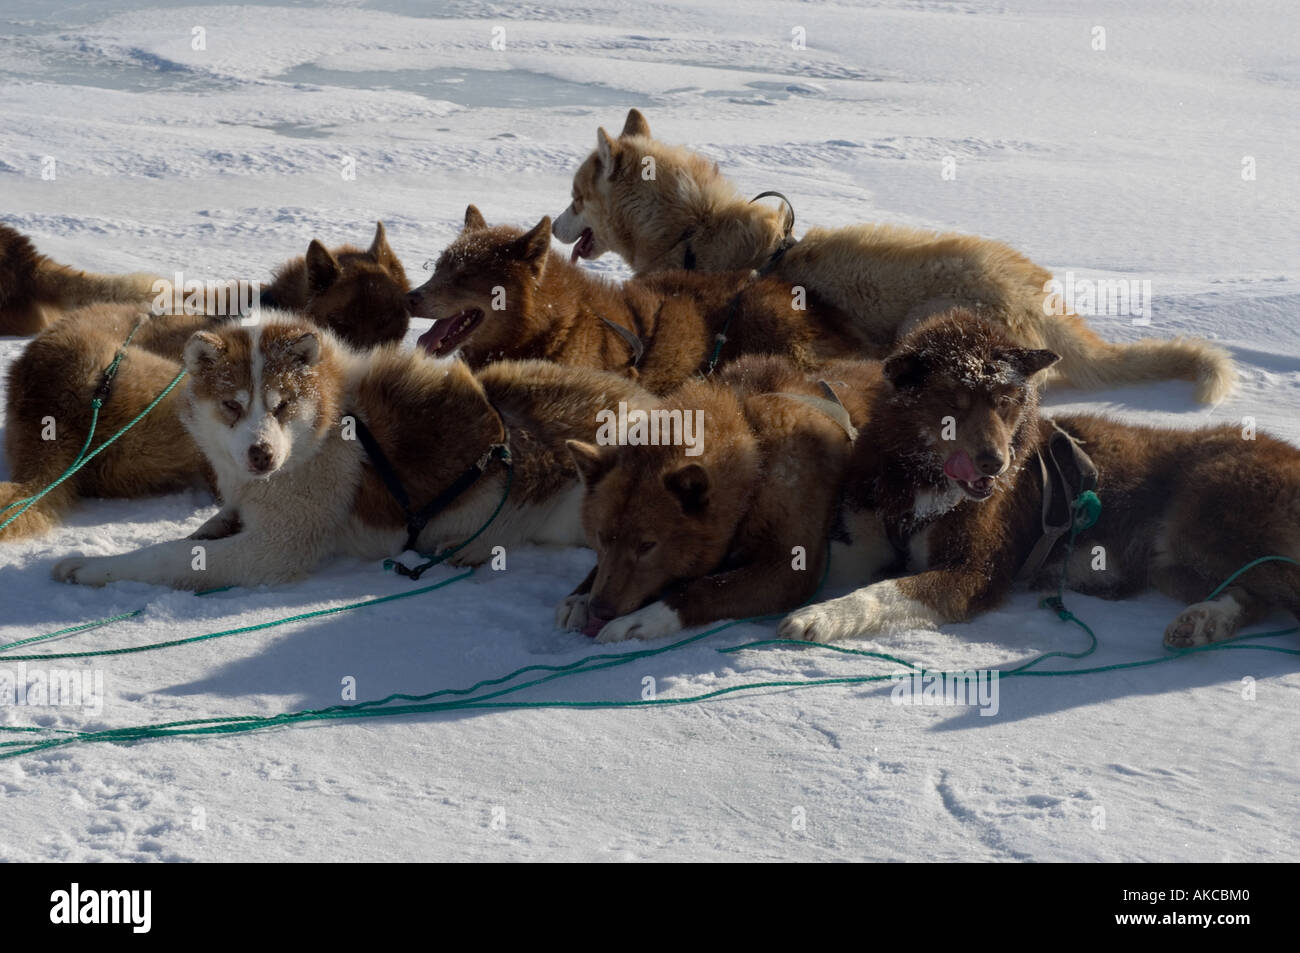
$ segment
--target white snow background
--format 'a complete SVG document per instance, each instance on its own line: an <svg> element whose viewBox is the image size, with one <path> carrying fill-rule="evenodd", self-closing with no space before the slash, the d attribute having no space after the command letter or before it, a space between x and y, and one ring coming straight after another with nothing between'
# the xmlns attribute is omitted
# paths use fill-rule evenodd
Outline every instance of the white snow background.
<svg viewBox="0 0 1300 953"><path fill-rule="evenodd" d="M778 188L794 200L800 227L886 220L1002 238L1063 276L1149 279L1155 301L1149 329L1119 315L1092 319L1110 339L1197 334L1222 342L1241 363L1241 389L1219 408L1198 408L1186 383L1050 396L1047 404L1188 426L1256 417L1261 427L1300 441L1299 14L1290 0L1078 3L1073 0L847 3L550 0L522 5L476 0L153 6L133 0L0 2L0 216L58 260L97 270L255 278L318 239L365 243L379 218L416 283L474 201L490 220L529 225L566 207L571 174L602 124L616 134L629 104L644 108L657 137L703 150L747 192ZM1300 765L1298 659L1273 653L1230 650L1100 676L1004 680L996 718L965 708L894 706L888 685L762 691L688 706L641 709L469 711L311 724L234 736L75 745L0 763L0 860L464 859L1293 860ZM566 664L601 648L552 626L552 609L591 566L590 552L534 549L510 553L508 566L427 595L283 628L133 656L53 664L103 672L104 711L4 706L0 724L92 729L227 714L267 714L339 703L342 678L355 676L360 700L467 685L530 664ZM198 597L130 583L95 590L54 584L49 566L68 552L112 553L191 532L214 508L198 493L138 501L88 501L53 535L0 547L0 643L145 606L143 616L33 649L66 652L181 638L409 588L375 563L336 562L305 583ZM638 699L648 675L664 698L748 681L887 673L888 663L814 649L718 654L714 648L771 635L772 626L743 625L677 652L527 690L520 699ZM856 643L943 670L1009 665L1053 649L1080 650L1086 638L1020 593L1001 610L969 623ZM1071 594L1066 604L1097 630L1102 648L1086 665L1153 658L1177 603L1155 593L1117 604ZM20 354L24 339L0 339L0 368ZM586 266L623 276L610 257ZM45 156L57 161L54 181L41 178Z"/></svg>

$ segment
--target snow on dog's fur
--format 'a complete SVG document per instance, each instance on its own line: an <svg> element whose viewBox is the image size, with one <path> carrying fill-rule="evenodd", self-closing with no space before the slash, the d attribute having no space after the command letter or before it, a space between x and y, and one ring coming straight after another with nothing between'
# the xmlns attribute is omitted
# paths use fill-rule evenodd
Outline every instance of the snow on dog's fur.
<svg viewBox="0 0 1300 953"><path fill-rule="evenodd" d="M1037 455L1053 431L1051 423L1039 417L1034 377L1057 360L1051 351L1024 348L997 326L959 310L923 322L884 364L884 379L873 389L870 422L862 433L846 481L844 522L856 555L859 584L888 569L907 573L900 578L875 582L848 595L794 611L779 628L782 637L826 641L901 627L963 621L1002 602L1042 533L1043 491ZM1029 583L1038 588L1055 589L1065 569L1070 589L1115 599L1153 588L1190 604L1166 629L1165 643L1179 648L1229 638L1238 628L1274 607L1300 613L1300 568L1272 561L1251 569L1213 601L1204 600L1219 583L1257 556L1280 555L1300 560L1300 449L1261 433L1248 440L1233 426L1181 429L1136 426L1083 414L1058 417L1055 423L1078 440L1099 471L1100 519L1080 534L1067 567L1062 537ZM1106 556L1103 568L1094 563L1099 545Z"/></svg>
<svg viewBox="0 0 1300 953"><path fill-rule="evenodd" d="M775 277L754 278L747 272L711 273L672 271L617 284L590 274L551 249L549 217L527 232L507 226L489 227L476 207L470 205L461 234L439 257L432 277L410 295L412 314L435 319L435 326L421 338L422 345L438 356L456 351L475 368L494 360L535 358L626 373L654 393L665 393L708 365L717 335L725 329L726 340L718 355L720 365L746 353L784 354L810 368L833 357L856 356L860 349L857 340L836 330L848 322L835 308ZM618 325L641 342L642 353L633 367L634 349L607 321Z"/></svg>
<svg viewBox="0 0 1300 953"><path fill-rule="evenodd" d="M1147 340L1118 345L1100 339L1079 316L1067 312L1047 293L1051 274L1005 244L984 238L873 223L834 229L810 229L776 264L774 275L810 290L854 318L850 328L875 357L885 355L902 335L924 318L960 304L999 324L1016 343L1027 348L1050 348L1062 358L1045 379L1058 378L1074 386L1090 389L1149 380L1184 379L1195 382L1198 401L1219 402L1232 388L1236 374L1227 353L1200 339ZM625 259L639 276L690 265L709 272L762 267L782 243L789 225L786 210L746 200L720 173L716 164L684 149L654 140L644 116L633 108L618 139L598 129L597 146L574 175L572 204L553 222L555 237L574 244L575 257L593 258L612 250ZM654 175L643 173L652 160Z"/></svg>
<svg viewBox="0 0 1300 953"><path fill-rule="evenodd" d="M189 379L182 399L184 424L213 470L223 504L221 510L190 539L162 543L117 556L63 558L53 568L55 578L93 585L128 579L188 589L281 582L304 576L329 557L342 554L371 559L400 553L406 536L406 517L367 458L349 422L358 418L368 426L417 508L440 495L495 444L506 441L513 455L513 482L502 514L454 561L470 565L486 560L494 547L529 543L579 544L581 540L576 472L565 448L566 439L593 439L599 411L620 401L639 407L650 395L618 376L538 362L500 363L475 376L462 362L436 359L387 345L363 354L350 350L326 331L290 316L271 314L261 327L227 327L195 333L184 350ZM487 521L503 496L506 464L494 457L481 479L429 522L417 542L426 551L461 542ZM195 538L203 540L203 561L194 559Z"/></svg>
<svg viewBox="0 0 1300 953"><path fill-rule="evenodd" d="M599 559L591 574L557 610L557 622L607 642L669 635L687 626L787 610L811 596L823 575L827 538L852 444L848 432L819 409L789 395L821 396L820 376L842 394L854 427L865 423L866 404L860 397L881 373L877 362L836 361L812 375L776 356L747 356L711 379L689 381L654 409L703 415L703 455L692 456L681 446L596 446L576 441L569 443L586 488L582 512L588 540Z"/></svg>

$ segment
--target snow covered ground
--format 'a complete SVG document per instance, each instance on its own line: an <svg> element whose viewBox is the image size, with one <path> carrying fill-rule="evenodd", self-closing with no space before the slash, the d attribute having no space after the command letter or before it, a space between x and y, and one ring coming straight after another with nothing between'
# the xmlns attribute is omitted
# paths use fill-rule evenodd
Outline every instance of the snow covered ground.
<svg viewBox="0 0 1300 953"><path fill-rule="evenodd" d="M1299 14L1288 0L1252 4L923 0L815 5L764 0L553 0L520 6L481 0L351 0L222 6L141 0L0 1L0 216L57 259L94 269L257 277L316 238L364 242L380 217L412 276L453 237L468 201L493 220L528 224L567 205L570 176L602 125L617 131L629 104L644 108L658 137L698 146L746 190L780 189L794 200L801 226L881 220L969 231L1005 239L1064 276L1150 281L1151 327L1114 315L1092 319L1108 338L1194 333L1222 341L1242 364L1237 396L1207 412L1180 382L1092 395L1058 392L1047 403L1190 425L1245 417L1300 442L1300 195ZM887 684L770 690L677 707L466 711L291 727L229 737L72 746L0 763L0 860L514 859L1291 860L1300 781L1300 667L1291 655L1233 650L1091 677L1004 680L996 717L968 708L894 706ZM103 674L103 711L6 705L0 724L90 729L228 714L267 714L339 703L342 679L355 677L358 700L469 685L528 664L566 664L596 650L584 637L554 630L551 609L592 564L590 552L533 550L435 593L302 624L134 656L52 664ZM50 537L0 547L0 644L147 605L142 616L34 649L74 651L185 637L409 588L375 564L339 563L304 584L199 597L128 583L95 590L53 584L48 567L66 552L110 553L192 531L213 509L195 493L147 501L93 501ZM663 698L747 682L889 673L889 663L812 648L718 654L716 648L771 635L772 627L744 624L676 652L526 690L519 699L638 700L649 676ZM1005 667L1049 650L1082 648L1085 638L1022 595L975 623L859 644L941 669ZM1098 631L1102 648L1086 665L1156 657L1174 602L1154 594L1114 605L1074 594L1067 604ZM0 368L25 344L0 338ZM608 258L588 266L621 275L622 264Z"/></svg>

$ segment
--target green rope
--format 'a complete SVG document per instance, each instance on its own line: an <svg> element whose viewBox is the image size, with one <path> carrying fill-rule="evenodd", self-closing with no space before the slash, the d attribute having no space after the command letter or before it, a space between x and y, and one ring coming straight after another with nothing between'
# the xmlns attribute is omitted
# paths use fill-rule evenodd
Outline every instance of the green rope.
<svg viewBox="0 0 1300 953"><path fill-rule="evenodd" d="M257 626L243 627L189 638L150 643L128 648L76 652L3 657L8 661L27 661L98 657L136 653L171 647L249 632L388 601L428 592L472 574L471 570L447 581L407 592L351 604L341 607L291 616ZM411 571L418 574L460 552L487 530L501 512L509 495L513 481L513 470L508 450L503 450L503 461L507 467L504 491L495 509L485 522L466 540L452 548L430 558L427 562ZM92 629L141 615L148 610L146 606L125 613L0 645L0 653L20 646ZM203 595L223 591L232 587L223 587L197 593ZM395 560L384 560L384 566L387 570L395 565Z"/></svg>
<svg viewBox="0 0 1300 953"><path fill-rule="evenodd" d="M377 700L263 716L227 716L123 727L92 732L49 729L65 737L0 742L0 761L78 742L105 742L121 744L152 738L239 733L305 722L371 717L391 717L468 709L615 708L641 708L693 704L738 693L782 689L797 690L835 685L864 685L896 679L895 673L810 679L787 679L747 682L698 694L670 698L576 701L563 700L509 701L506 696L562 678L610 668L675 651L737 625L776 618L769 616L731 621L654 649L589 655L564 665L531 664L496 678L484 679L464 689L443 689L421 695L394 693ZM1080 625L1090 638L1090 646L1081 653L1047 652L1017 667L998 671L1000 677L1067 677L1139 668L1174 661L1200 652L1250 649L1300 656L1300 650L1253 644L1243 640L1288 634L1296 629L1242 636L1233 640L1185 649L1160 657L1082 669L1039 671L1030 669L1050 657L1082 658L1095 652L1098 643L1093 630L1068 612L1062 618ZM910 662L889 654L792 640L766 639L714 650L725 654L774 645L787 645L805 650L815 648L891 662L939 678L962 673L927 672ZM500 686L532 671L548 674L480 695L473 694L484 688ZM1286 557L1263 557L1235 572L1229 581L1261 562L1275 560L1296 563ZM46 729L26 727L4 728L0 730L29 733ZM417 594L415 590L365 604ZM466 577L467 573L429 588L447 585ZM433 701L448 696L460 696L448 701ZM1076 522L1071 539L1082 527ZM301 619L325 612L305 614Z"/></svg>
<svg viewBox="0 0 1300 953"><path fill-rule="evenodd" d="M56 638L61 636L89 630L127 619L137 617L145 612L146 608L140 608L117 615L94 621L67 627L53 632L35 636L0 645L0 652L24 645ZM18 657L9 657L9 660L19 660ZM52 658L56 656L38 656L42 658Z"/></svg>
<svg viewBox="0 0 1300 953"><path fill-rule="evenodd" d="M301 722L360 717L384 717L455 710L491 708L629 708L692 704L741 692L874 683L897 677L893 674L747 682L699 694L662 699L502 701L505 696L559 679L615 667L679 649L737 625L774 617L734 620L654 649L589 655L566 665L530 665L462 689L442 689L422 695L395 693L377 700L263 716L227 716L123 727L92 732L24 726L0 726L0 731L65 735L36 742L20 741L0 742L0 760L79 742L124 742L181 735L230 734ZM1063 597L1070 556L1078 533L1092 526L1100 515L1100 500L1090 491L1078 496L1057 594L1040 604L1055 611L1060 619L1078 624L1090 638L1089 647L1078 653L1059 651L1044 653L1014 668L998 671L1001 677L1030 676L1055 677L1084 675L1160 664L1203 651L1250 649L1300 656L1300 651L1242 642L1243 639L1289 634L1294 628L1185 649L1163 657L1082 669L1041 671L1030 670L1051 657L1082 659L1096 652L1099 643L1093 630L1064 607ZM32 661L130 654L242 634L392 601L439 589L468 577L473 569L427 587L198 636L119 649L42 655L6 656L9 661ZM88 462L149 412L184 376L183 370L146 409L83 461L80 453L74 467L26 504L31 505ZM489 518L467 541L432 557L419 571L446 560L473 542L496 520L509 495L514 473L506 451L507 480L502 498ZM97 627L139 615L146 610L138 610L2 645L0 651ZM942 676L961 673L929 673L910 662L885 653L823 645L822 649L888 661L920 673ZM811 647L811 643L768 638L717 650L722 654L775 645ZM1267 556L1254 560L1236 571L1207 597L1212 600L1244 572L1266 561L1281 561L1300 565L1289 557ZM107 370L101 390L108 386L139 321ZM475 696L480 689L500 686L532 671L549 674ZM102 398L93 401L92 425L81 454L93 435ZM821 580L808 602L817 597L829 574L829 559ZM24 508L0 526L0 531L23 512ZM446 696L462 696L450 701L431 701Z"/></svg>
<svg viewBox="0 0 1300 953"><path fill-rule="evenodd" d="M183 368L162 391L135 417L90 453L86 452L97 428L99 413L106 399L109 385L115 376L129 344L143 322L142 317L136 323L104 372L96 395L92 401L92 417L88 433L75 459L64 472L45 488L32 496L14 501L0 508L0 513L17 506L22 507L0 523L0 533L39 501L75 474L132 428L161 402L185 376L186 372Z"/></svg>
<svg viewBox="0 0 1300 953"><path fill-rule="evenodd" d="M437 590L472 575L474 570L470 569L458 575L434 584L420 588L323 609L311 611L256 624L223 630L192 637L144 644L137 646L91 651L25 655L3 656L3 662L19 662L113 656L139 653L265 630L292 623L394 601ZM93 623L6 644L0 647L0 652L21 645L95 627L139 615L146 611L142 608Z"/></svg>
<svg viewBox="0 0 1300 953"><path fill-rule="evenodd" d="M500 450L501 459L506 468L506 480L502 495L495 509L485 522L467 539L452 548L437 554L419 554L427 560L420 565L406 570L404 574L416 578L428 569L445 561L466 548L491 526L503 508L509 496L513 484L514 472L511 454L508 448L503 445ZM396 559L386 559L383 563L384 569L396 569L400 564Z"/></svg>

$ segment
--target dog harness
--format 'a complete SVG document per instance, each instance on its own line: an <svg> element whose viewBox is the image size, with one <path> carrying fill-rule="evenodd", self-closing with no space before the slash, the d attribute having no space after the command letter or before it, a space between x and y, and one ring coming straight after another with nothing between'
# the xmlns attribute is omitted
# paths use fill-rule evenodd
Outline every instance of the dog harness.
<svg viewBox="0 0 1300 953"><path fill-rule="evenodd" d="M417 550L418 539L429 522L469 489L483 476L493 459L499 458L509 467L508 431L503 419L495 408L491 408L501 426L501 440L488 446L486 451L445 489L425 505L417 510L412 511L410 498L396 470L361 417L355 413L351 415L355 421L357 436L369 460L391 495L401 508L406 520L407 536L403 550ZM393 566L395 571L414 580L437 561L433 560L415 568L410 568L395 560Z"/></svg>
<svg viewBox="0 0 1300 953"><path fill-rule="evenodd" d="M637 367L644 354L644 344L639 336L633 331L602 316L600 320L617 334L628 347L631 353L630 367Z"/></svg>
<svg viewBox="0 0 1300 953"><path fill-rule="evenodd" d="M793 207L788 198L776 191L764 191L750 200L750 204L766 197L778 197L785 203L790 213L784 227L784 237L763 265L752 271L742 286L733 297L730 303L727 316L715 338L715 345L705 375L709 376L713 373L720 359L721 351L727 340L727 332L740 309L740 298L744 291L760 278L768 275L775 269L784 256L798 241L792 234L795 219ZM686 251L691 254L689 243Z"/></svg>
<svg viewBox="0 0 1300 953"><path fill-rule="evenodd" d="M775 395L803 403L825 416L838 425L845 433L851 443L856 440L858 432L852 423L848 412L829 383L819 379L818 384L823 393L821 397L805 394L779 391Z"/></svg>
<svg viewBox="0 0 1300 953"><path fill-rule="evenodd" d="M792 234L795 221L795 215L792 203L784 194L774 190L769 190L760 193L750 200L750 205L766 197L776 197L782 200L790 214L783 225L783 238L763 265L755 270L755 274L763 277L772 271L790 248L797 243ZM697 270L697 256L691 244L696 228L693 224L687 227L673 246L684 244L683 269L689 271Z"/></svg>
<svg viewBox="0 0 1300 953"><path fill-rule="evenodd" d="M1098 469L1081 447L1079 441L1050 419L1053 430L1044 446L1036 451L1042 480L1042 508L1041 521L1043 533L1029 554L1016 577L1018 581L1028 581L1043 567L1059 539L1070 530L1075 521L1075 501L1086 491L1095 491L1098 481Z"/></svg>

